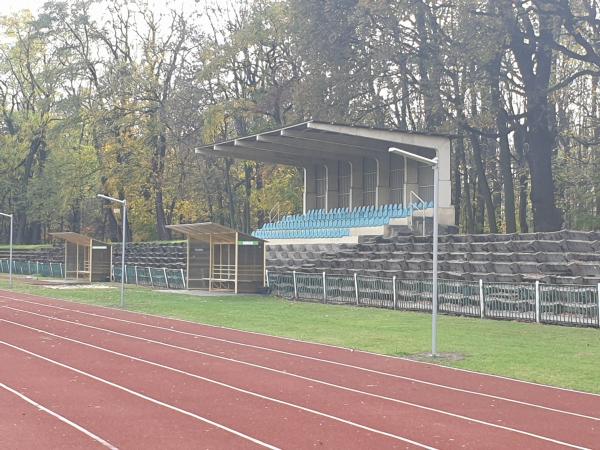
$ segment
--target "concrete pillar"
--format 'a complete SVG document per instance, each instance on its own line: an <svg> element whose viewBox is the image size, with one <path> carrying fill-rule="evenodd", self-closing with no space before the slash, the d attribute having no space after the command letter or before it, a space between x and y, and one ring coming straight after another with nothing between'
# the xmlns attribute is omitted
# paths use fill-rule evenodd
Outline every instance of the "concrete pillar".
<svg viewBox="0 0 600 450"><path fill-rule="evenodd" d="M315 168L313 165L309 165L304 168L304 189L303 210L304 214L311 210L315 209L316 205L315 190Z"/></svg>
<svg viewBox="0 0 600 450"><path fill-rule="evenodd" d="M376 158L378 163L377 197L377 206L385 205L390 203L390 157L389 153L386 154Z"/></svg>
<svg viewBox="0 0 600 450"><path fill-rule="evenodd" d="M327 184L326 203L328 211L338 207L338 163L336 162L326 163L327 173Z"/></svg>
<svg viewBox="0 0 600 450"><path fill-rule="evenodd" d="M350 200L350 209L356 208L363 205L363 162L361 158L357 158L350 161L351 165L351 177Z"/></svg>

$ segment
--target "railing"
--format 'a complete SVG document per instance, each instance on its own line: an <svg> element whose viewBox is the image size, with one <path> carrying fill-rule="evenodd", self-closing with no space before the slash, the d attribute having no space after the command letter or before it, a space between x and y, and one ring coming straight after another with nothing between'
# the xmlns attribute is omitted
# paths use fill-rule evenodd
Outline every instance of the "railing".
<svg viewBox="0 0 600 450"><path fill-rule="evenodd" d="M184 269L155 268L134 266L126 266L125 275L125 283L156 288L175 289L186 289L186 279ZM65 278L64 267L63 263L54 263L31 261L13 260L13 274L22 275L29 275L54 278ZM111 281L121 282L121 270L120 266L113 266L111 272ZM9 261L4 259L0 261L0 273L9 273Z"/></svg>
<svg viewBox="0 0 600 450"><path fill-rule="evenodd" d="M503 319L552 324L600 327L600 286L568 285L557 285L534 283L491 283L439 279L438 311L445 314L467 316L491 319ZM432 308L432 280L408 280L395 277L389 278L368 277L356 274L352 276L329 275L325 273L279 272L267 271L267 284L273 294L284 298L315 302L384 308L397 310L430 312Z"/></svg>
<svg viewBox="0 0 600 450"><path fill-rule="evenodd" d="M55 277L59 278L64 277L64 267L62 263L56 263L33 261L13 260L13 274L22 275L34 275L48 277ZM9 273L9 260L3 258L0 262L0 273Z"/></svg>
<svg viewBox="0 0 600 450"><path fill-rule="evenodd" d="M186 277L183 269L152 268L148 267L130 266L125 265L125 283L155 288L174 289L186 289ZM115 282L121 282L121 275L122 273L121 266L113 266L111 273L111 280Z"/></svg>
<svg viewBox="0 0 600 450"><path fill-rule="evenodd" d="M413 197L419 200L421 204L427 203L417 194L413 191L410 191L409 198L409 202L410 208L415 209L421 211L422 217L422 236L426 236L425 215L425 207L421 208L413 205L418 205L413 201ZM409 228L414 231L414 226L413 222L415 214L410 214L408 221L409 221Z"/></svg>
<svg viewBox="0 0 600 450"><path fill-rule="evenodd" d="M278 201L271 209L268 214L268 219L269 223L273 223L279 221L281 216L280 209L280 204Z"/></svg>

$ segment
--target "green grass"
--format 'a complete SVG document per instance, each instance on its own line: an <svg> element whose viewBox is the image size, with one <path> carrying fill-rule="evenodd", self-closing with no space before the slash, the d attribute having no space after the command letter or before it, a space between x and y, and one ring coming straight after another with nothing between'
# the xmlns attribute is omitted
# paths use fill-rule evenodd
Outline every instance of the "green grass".
<svg viewBox="0 0 600 450"><path fill-rule="evenodd" d="M370 351L388 355L403 356L424 353L430 350L431 319L428 314L294 302L266 296L204 297L164 293L128 286L126 294L127 309L206 323ZM465 359L457 361L445 361L446 365L552 385L600 393L600 330L443 316L439 318L439 351L463 354ZM60 290L24 284L18 280L15 290L80 302L108 306L118 306L118 289L95 290L85 289ZM6 280L1 280L0 287L6 287Z"/></svg>

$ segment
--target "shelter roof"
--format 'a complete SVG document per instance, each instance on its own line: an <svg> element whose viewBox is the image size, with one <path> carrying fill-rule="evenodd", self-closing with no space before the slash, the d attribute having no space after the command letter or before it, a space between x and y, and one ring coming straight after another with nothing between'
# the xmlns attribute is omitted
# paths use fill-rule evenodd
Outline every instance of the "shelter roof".
<svg viewBox="0 0 600 450"><path fill-rule="evenodd" d="M435 133L429 133L322 122L311 120L305 122L232 140L210 144L196 149L197 153L219 157L228 157L304 167L308 164L323 163L340 160L348 160L386 155L391 147L397 147L428 157L434 157L436 151L443 147L449 148L450 141L454 136Z"/></svg>
<svg viewBox="0 0 600 450"><path fill-rule="evenodd" d="M191 237L195 239L208 242L210 239L215 243L235 243L236 235L247 238L257 241L261 241L263 240L244 233L239 232L234 229L216 223L208 222L203 223L186 224L170 225L166 227L180 233Z"/></svg>
<svg viewBox="0 0 600 450"><path fill-rule="evenodd" d="M48 233L55 238L60 239L76 244L84 246L90 246L93 238L79 233L73 232L53 232L55 233Z"/></svg>

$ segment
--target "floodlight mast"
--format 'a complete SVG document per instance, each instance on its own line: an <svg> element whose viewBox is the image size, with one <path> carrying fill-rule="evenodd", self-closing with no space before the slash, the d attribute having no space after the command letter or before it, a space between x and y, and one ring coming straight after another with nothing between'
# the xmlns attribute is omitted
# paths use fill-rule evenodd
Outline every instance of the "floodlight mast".
<svg viewBox="0 0 600 450"><path fill-rule="evenodd" d="M2 213L0 211L0 216L8 217L10 220L10 227L9 250L9 288L13 289L13 275L12 277L13 271L13 227L14 215L10 214Z"/></svg>
<svg viewBox="0 0 600 450"><path fill-rule="evenodd" d="M122 227L122 240L121 271L121 280L120 303L120 307L123 308L125 307L124 293L125 287L125 255L126 233L127 206L126 198L122 200L101 194L97 194L97 197L110 201L115 202L121 204L123 208Z"/></svg>
<svg viewBox="0 0 600 450"><path fill-rule="evenodd" d="M432 159L404 150L393 147L390 147L388 152L400 155L413 160L432 166L434 173L433 231L432 241L433 239L432 283L432 332L431 357L437 357L437 326L438 304L438 227L439 229L438 220L439 186L439 166L437 157Z"/></svg>

